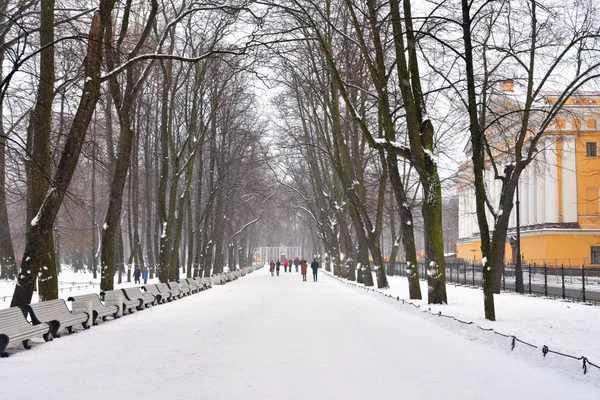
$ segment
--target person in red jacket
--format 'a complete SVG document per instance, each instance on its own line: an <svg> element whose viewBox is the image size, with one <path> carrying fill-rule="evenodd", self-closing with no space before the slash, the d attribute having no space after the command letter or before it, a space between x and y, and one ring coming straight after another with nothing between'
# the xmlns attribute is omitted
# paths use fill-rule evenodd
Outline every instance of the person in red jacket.
<svg viewBox="0 0 600 400"><path fill-rule="evenodd" d="M304 260L302 260L301 263L301 272L303 279L303 281L306 281L307 270L308 266L306 261Z"/></svg>
<svg viewBox="0 0 600 400"><path fill-rule="evenodd" d="M286 272L287 274L288 270L288 260L286 259L284 259L284 264L283 262L284 268L284 272Z"/></svg>

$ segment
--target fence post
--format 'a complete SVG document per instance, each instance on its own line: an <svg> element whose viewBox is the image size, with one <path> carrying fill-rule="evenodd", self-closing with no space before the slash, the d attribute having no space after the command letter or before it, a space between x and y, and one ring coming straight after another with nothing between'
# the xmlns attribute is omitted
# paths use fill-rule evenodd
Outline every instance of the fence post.
<svg viewBox="0 0 600 400"><path fill-rule="evenodd" d="M506 284L505 277L506 279L505 273L505 269L503 265L502 275L503 281L503 290L506 291Z"/></svg>
<svg viewBox="0 0 600 400"><path fill-rule="evenodd" d="M544 261L544 292L546 297L548 296L548 292L547 287L548 289L547 282L547 265Z"/></svg>
<svg viewBox="0 0 600 400"><path fill-rule="evenodd" d="M562 295L563 301L566 298L565 293L565 279L564 270L564 266L565 265L561 264L562 283Z"/></svg>
<svg viewBox="0 0 600 400"><path fill-rule="evenodd" d="M582 289L583 301L585 304L586 300L585 283L585 265L582 265Z"/></svg>
<svg viewBox="0 0 600 400"><path fill-rule="evenodd" d="M472 271L472 286L475 286L475 264L473 264ZM482 272L483 270L483 263L482 265Z"/></svg>
<svg viewBox="0 0 600 400"><path fill-rule="evenodd" d="M532 281L531 264L528 264L529 274L529 294L532 294L532 284L531 286ZM535 264L534 262L534 266L535 268Z"/></svg>

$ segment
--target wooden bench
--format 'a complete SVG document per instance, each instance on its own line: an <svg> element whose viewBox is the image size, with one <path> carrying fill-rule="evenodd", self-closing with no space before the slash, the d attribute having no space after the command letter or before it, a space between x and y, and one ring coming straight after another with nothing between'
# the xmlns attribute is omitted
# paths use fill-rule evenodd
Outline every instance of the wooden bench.
<svg viewBox="0 0 600 400"><path fill-rule="evenodd" d="M168 293L169 295L167 299L169 301L175 300L181 297L182 295L181 291L179 289L175 290L170 287L165 283L158 283L160 284L156 284L156 285L158 289L161 293L166 294Z"/></svg>
<svg viewBox="0 0 600 400"><path fill-rule="evenodd" d="M43 335L44 341L51 341L52 337L50 333L50 325L46 323L35 325L30 324L25 317L22 310L18 307L14 307L6 309L0 310L0 357L4 358L9 356L6 350L9 343L21 341L25 349L30 349L29 341L33 336Z"/></svg>
<svg viewBox="0 0 600 400"><path fill-rule="evenodd" d="M197 277L198 278L190 279L198 286L198 290L201 291L202 291L208 288L208 285L203 278Z"/></svg>
<svg viewBox="0 0 600 400"><path fill-rule="evenodd" d="M141 310L155 304L156 297L153 294L141 291L139 287L131 287L127 288L123 288L121 289L127 299L132 300L138 299L140 301L140 305L138 306L138 310Z"/></svg>
<svg viewBox="0 0 600 400"><path fill-rule="evenodd" d="M121 304L121 309L123 314L126 314L126 312L132 313L134 309L140 309L141 304L141 300L137 299L131 300L125 297L123 291L119 290L109 290L100 292L100 296L103 301L107 304Z"/></svg>
<svg viewBox="0 0 600 400"><path fill-rule="evenodd" d="M178 290L180 294L179 297L180 298L188 294L188 291L186 289L184 292L184 288L177 282L175 281L171 281L167 283L168 286L172 292L177 292Z"/></svg>
<svg viewBox="0 0 600 400"><path fill-rule="evenodd" d="M23 306L23 310L28 312L32 322L35 325L47 323L51 326L50 331L53 337L60 338L59 329L66 328L69 333L72 333L74 324L82 324L84 329L89 329L88 321L91 316L87 312L83 312L74 314L70 312L64 299L57 299Z"/></svg>
<svg viewBox="0 0 600 400"><path fill-rule="evenodd" d="M92 306L92 324L97 326L98 322L97 319L101 318L104 322L108 316L112 316L115 319L119 317L119 305L115 304L106 305L102 303L98 294L92 293L94 294L88 294L68 297L68 301L73 302L73 307L76 307L76 302L81 302L90 301Z"/></svg>
<svg viewBox="0 0 600 400"><path fill-rule="evenodd" d="M165 294L162 293L155 284L148 284L141 287L145 292L155 296L156 302L156 304L161 304L170 301L170 292Z"/></svg>
<svg viewBox="0 0 600 400"><path fill-rule="evenodd" d="M182 280L185 281L189 287L191 291L191 293L196 293L200 291L200 290L199 286L195 280L190 278L191 279L186 279ZM181 281L180 282L181 284Z"/></svg>

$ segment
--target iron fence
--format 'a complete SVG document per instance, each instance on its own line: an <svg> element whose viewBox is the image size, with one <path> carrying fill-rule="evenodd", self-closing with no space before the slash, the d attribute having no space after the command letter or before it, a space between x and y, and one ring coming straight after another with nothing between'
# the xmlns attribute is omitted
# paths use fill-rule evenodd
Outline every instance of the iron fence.
<svg viewBox="0 0 600 400"><path fill-rule="evenodd" d="M524 293L534 295L562 299L574 302L582 302L595 305L600 305L600 268L583 266L577 267L553 264L549 265L545 263L541 265L534 263L530 264L524 263L522 269L524 288ZM446 283L475 287L483 287L482 264L459 261L446 260ZM516 269L514 265L504 265L502 269L501 286L503 291L516 292ZM406 276L406 262L396 262L392 269L387 271L392 275ZM419 276L421 280L426 280L427 274L427 265L419 262Z"/></svg>

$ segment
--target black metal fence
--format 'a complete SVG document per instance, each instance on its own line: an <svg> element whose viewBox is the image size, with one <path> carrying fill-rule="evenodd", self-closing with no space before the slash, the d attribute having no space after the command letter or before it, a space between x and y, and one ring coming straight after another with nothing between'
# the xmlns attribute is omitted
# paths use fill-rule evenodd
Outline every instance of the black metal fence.
<svg viewBox="0 0 600 400"><path fill-rule="evenodd" d="M595 305L600 305L600 268L582 266L578 268L533 263L522 265L524 289L525 294L562 299L574 302L582 302ZM483 279L481 264L450 260L446 260L446 283L475 287L482 287ZM515 265L504 265L502 273L502 290L515 292ZM397 262L389 273L393 275L406 276L406 262ZM419 262L419 276L424 281L427 276L427 265Z"/></svg>

